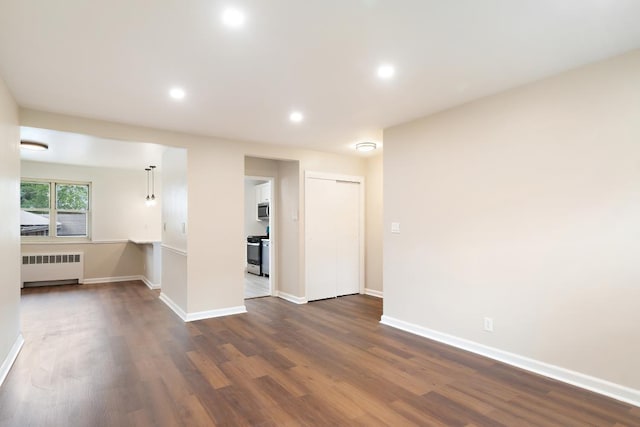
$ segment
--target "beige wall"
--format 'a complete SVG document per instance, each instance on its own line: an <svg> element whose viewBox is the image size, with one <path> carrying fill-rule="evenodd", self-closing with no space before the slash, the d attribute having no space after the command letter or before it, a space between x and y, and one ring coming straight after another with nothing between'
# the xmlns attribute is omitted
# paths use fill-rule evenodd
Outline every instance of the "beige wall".
<svg viewBox="0 0 640 427"><path fill-rule="evenodd" d="M278 291L298 297L305 297L304 283L300 276L300 264L302 259L300 253L300 223L298 215L300 203L300 166L298 161L280 161L278 166L277 195L277 250L277 265L276 274Z"/></svg>
<svg viewBox="0 0 640 427"><path fill-rule="evenodd" d="M84 279L106 281L111 278L116 278L132 276L139 276L144 274L144 266L145 260L143 248L136 244L125 242L114 242L108 243L62 244L22 244L22 252L26 254L33 253L44 254L70 252L82 252L84 256Z"/></svg>
<svg viewBox="0 0 640 427"><path fill-rule="evenodd" d="M20 271L19 200L19 179L20 173L19 146L18 107L3 81L0 77L0 201L0 257L1 261L0 288L0 368L4 364L11 349L16 342L20 332L19 306L20 300Z"/></svg>
<svg viewBox="0 0 640 427"><path fill-rule="evenodd" d="M374 156L368 158L366 164L365 200L366 244L366 275L365 288L372 291L383 292L382 278L383 252L382 242L383 222L383 154L379 153Z"/></svg>
<svg viewBox="0 0 640 427"><path fill-rule="evenodd" d="M109 241L135 239L142 240L159 241L161 237L161 205L146 206L144 200L146 193L146 176L142 165L140 170L135 170L69 165L24 161L21 164L21 174L23 178L51 179L91 182L91 238L95 241ZM158 170L155 188L156 194L162 194L161 177L162 170Z"/></svg>
<svg viewBox="0 0 640 427"><path fill-rule="evenodd" d="M161 201L163 214L162 241L162 284L162 293L180 307L182 311L187 312L188 305L187 288L188 274L187 270L188 230L188 197L189 193L187 171L188 154L185 149L177 148L167 148L163 154L162 163L163 167L162 182L163 192ZM207 192L201 197L211 197Z"/></svg>
<svg viewBox="0 0 640 427"><path fill-rule="evenodd" d="M62 251L76 251L83 252L85 257L85 280L104 279L142 275L144 271L145 262L142 248L126 242L130 239L159 241L161 232L161 206L147 207L144 202L146 191L146 176L143 169L137 171L122 169L79 166L23 161L21 173L23 178L51 179L91 182L91 241L73 244L47 243L23 240L22 253L54 253ZM156 193L161 194L161 184L159 179L156 186Z"/></svg>
<svg viewBox="0 0 640 427"><path fill-rule="evenodd" d="M640 50L563 74L384 131L384 315L640 390L640 309L640 271L638 267L640 247ZM483 316L494 318L494 333L483 332ZM400 222L402 234L390 234L390 222Z"/></svg>
<svg viewBox="0 0 640 427"><path fill-rule="evenodd" d="M245 173L245 156L281 160L299 160L299 171L309 170L365 176L365 160L357 156L345 156L275 145L250 143L197 136L29 110L21 110L22 125L88 134L101 137L154 143L187 149L188 220L187 293L187 306L182 308L188 313L242 306L244 302L243 295L243 274L245 261L243 184ZM302 183L303 173L298 173L299 198L298 203L300 219L297 223L299 250L291 268L298 268L298 287L304 288L304 247L300 242L304 241L303 207L304 191ZM163 287L167 279L163 268ZM163 160L164 174L168 169Z"/></svg>

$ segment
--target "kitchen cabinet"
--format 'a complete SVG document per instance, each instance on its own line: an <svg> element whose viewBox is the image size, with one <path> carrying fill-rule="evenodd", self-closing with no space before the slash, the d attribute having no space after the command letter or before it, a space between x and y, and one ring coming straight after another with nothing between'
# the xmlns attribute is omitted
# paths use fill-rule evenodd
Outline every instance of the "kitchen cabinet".
<svg viewBox="0 0 640 427"><path fill-rule="evenodd" d="M265 203L269 203L271 198L271 186L269 182L261 184L255 186L256 196L256 204Z"/></svg>

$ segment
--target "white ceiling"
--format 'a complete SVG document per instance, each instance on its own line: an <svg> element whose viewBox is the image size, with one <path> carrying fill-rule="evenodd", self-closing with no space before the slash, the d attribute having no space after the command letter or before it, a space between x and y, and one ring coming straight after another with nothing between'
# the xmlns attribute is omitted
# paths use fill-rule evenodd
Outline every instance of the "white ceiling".
<svg viewBox="0 0 640 427"><path fill-rule="evenodd" d="M297 145L317 149L349 152L356 142L368 140L380 141L383 128L594 61L640 47L640 0L261 0L120 0L98 1L76 0L0 0L0 72L20 105L24 107L147 126L236 139ZM231 3L247 14L245 27L234 31L221 25L220 16L224 7ZM383 62L394 63L397 73L391 81L381 81L376 76L376 67ZM188 95L179 103L168 98L168 90L175 84L183 87ZM305 113L304 123L293 125L287 117L294 108Z"/></svg>
<svg viewBox="0 0 640 427"><path fill-rule="evenodd" d="M22 126L21 131L21 139L46 143L50 148L45 151L35 151L27 149L21 149L21 160L88 166L143 170L150 165L160 166L165 147L157 144L132 142L107 139L73 133L28 127Z"/></svg>

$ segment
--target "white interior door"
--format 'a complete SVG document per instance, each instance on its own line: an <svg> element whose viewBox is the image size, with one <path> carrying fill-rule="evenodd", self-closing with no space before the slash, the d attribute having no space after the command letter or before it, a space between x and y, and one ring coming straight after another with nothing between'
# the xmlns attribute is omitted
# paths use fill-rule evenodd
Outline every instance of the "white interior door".
<svg viewBox="0 0 640 427"><path fill-rule="evenodd" d="M305 247L306 267L306 296L309 301L334 297L336 296L335 280L337 271L336 258L336 244L334 226L334 216L332 211L334 204L334 193L335 181L320 179L306 179L305 198L306 243Z"/></svg>
<svg viewBox="0 0 640 427"><path fill-rule="evenodd" d="M335 211L334 209L335 223L334 233L336 240L336 290L337 296L359 293L360 281L360 214L360 184L356 182L336 181L334 188Z"/></svg>
<svg viewBox="0 0 640 427"><path fill-rule="evenodd" d="M307 177L305 189L305 220L306 298L310 301L357 293L360 289L361 256L360 252L361 206L360 184L357 182Z"/></svg>

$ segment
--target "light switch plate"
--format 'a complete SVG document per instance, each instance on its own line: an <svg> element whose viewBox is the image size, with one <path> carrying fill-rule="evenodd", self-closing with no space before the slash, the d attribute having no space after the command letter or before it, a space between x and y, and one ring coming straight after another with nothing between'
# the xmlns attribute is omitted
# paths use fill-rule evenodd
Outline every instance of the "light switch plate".
<svg viewBox="0 0 640 427"><path fill-rule="evenodd" d="M394 222L392 222L391 225L391 232L399 234L400 232L400 223Z"/></svg>

